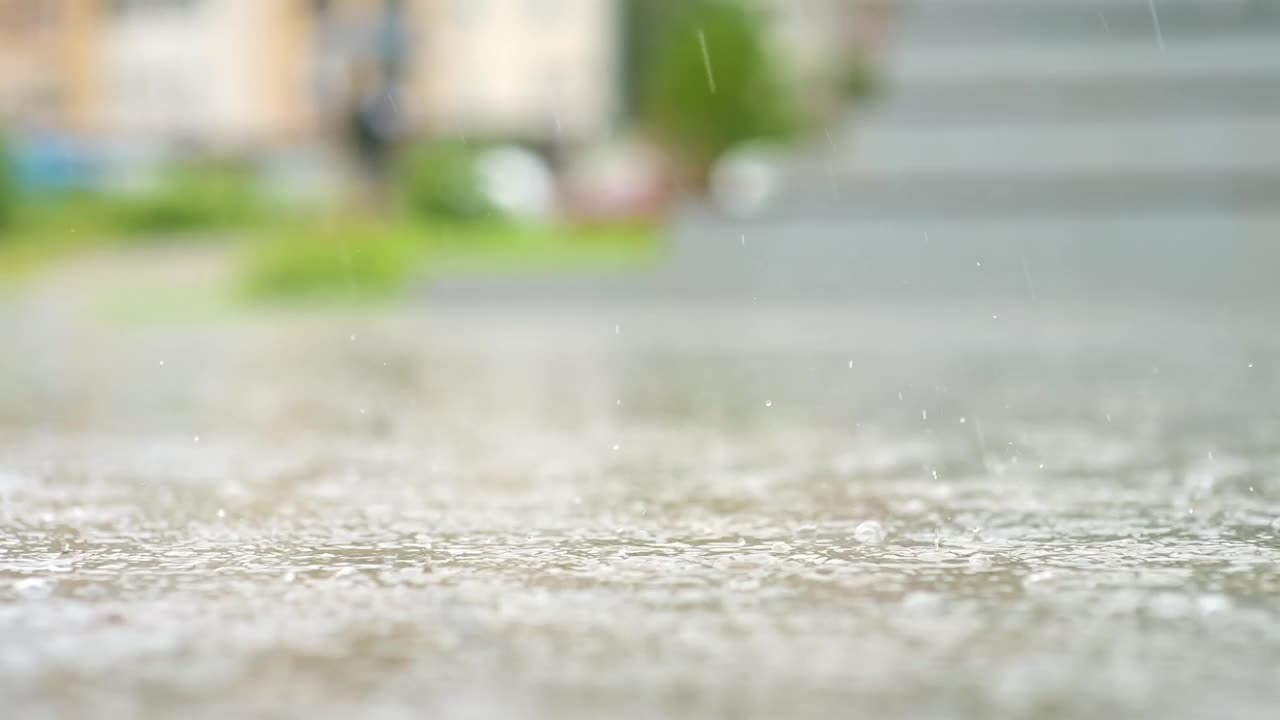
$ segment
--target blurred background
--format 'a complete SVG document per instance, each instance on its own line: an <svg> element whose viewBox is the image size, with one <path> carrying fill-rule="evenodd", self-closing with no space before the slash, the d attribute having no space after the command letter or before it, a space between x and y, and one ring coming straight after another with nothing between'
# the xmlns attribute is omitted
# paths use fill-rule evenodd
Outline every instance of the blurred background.
<svg viewBox="0 0 1280 720"><path fill-rule="evenodd" d="M89 250L187 242L186 261L221 267L237 298L385 297L435 285L446 295L530 291L528 276L608 274L613 296L838 299L971 293L970 255L996 254L984 285L1022 289L1041 273L1040 292L1084 299L1104 290L1129 296L1240 298L1270 289L1280 153L1277 135L1280 8L1265 0L1093 0L1082 2L815 0L780 1L434 0L58 0L36 3L7 0L0 5L0 116L5 160L0 182L0 273L12 279ZM612 283L618 270L640 270L647 279ZM500 283L449 282L498 273Z"/></svg>
<svg viewBox="0 0 1280 720"><path fill-rule="evenodd" d="M249 292L269 299L350 292L385 296L402 290L433 267L491 268L637 265L657 258L666 222L681 202L711 194L735 212L753 209L771 192L785 145L836 127L874 88L873 59L886 36L890 8L881 2L626 2L611 0L275 0L59 0L37 3L7 0L0 7L0 113L5 161L0 196L0 265L8 275L87 249L178 240L209 242L252 241L249 259L238 261Z"/></svg>
<svg viewBox="0 0 1280 720"><path fill-rule="evenodd" d="M234 264L238 293L259 299L394 295L444 279L498 272L506 279L469 292L488 294L529 283L516 277L573 269L575 275L641 269L650 277L614 288L612 295L839 298L971 292L970 255L997 254L985 285L1023 289L1041 273L1040 292L1087 299L1105 291L1164 297L1247 297L1270 289L1280 153L1277 135L1280 8L1264 0L1093 0L1086 2L807 0L792 1L452 0L429 1L65 0L37 3L0 3L0 116L6 160L0 190L0 268L8 278L88 249L196 239L204 263Z"/></svg>
<svg viewBox="0 0 1280 720"><path fill-rule="evenodd" d="M1280 701L1280 242L1280 0L0 0L0 705L14 717L422 717L729 717L829 717L855 706L871 717L1272 718Z"/></svg>

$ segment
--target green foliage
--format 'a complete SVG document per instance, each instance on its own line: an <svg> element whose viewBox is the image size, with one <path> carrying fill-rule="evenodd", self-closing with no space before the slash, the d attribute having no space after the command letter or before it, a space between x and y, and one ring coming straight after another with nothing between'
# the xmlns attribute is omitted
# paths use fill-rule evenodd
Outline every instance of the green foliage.
<svg viewBox="0 0 1280 720"><path fill-rule="evenodd" d="M12 162L4 136L0 132L0 232L12 225L18 206L16 182L13 177Z"/></svg>
<svg viewBox="0 0 1280 720"><path fill-rule="evenodd" d="M266 238L251 251L245 276L245 288L251 296L259 299L314 298L367 298L391 295L402 289L417 269L419 247L406 227L347 221L312 223L285 228Z"/></svg>
<svg viewBox="0 0 1280 720"><path fill-rule="evenodd" d="M730 0L690 0L672 12L668 34L649 57L653 65L646 74L642 116L647 126L683 160L699 182L717 157L732 146L749 140L790 137L800 126L798 106L785 88L780 70L766 48L757 17L744 4Z"/></svg>
<svg viewBox="0 0 1280 720"><path fill-rule="evenodd" d="M260 217L261 207L253 179L246 171L235 168L194 166L174 169L153 188L140 194L111 198L106 201L111 224L121 232L138 235L152 235L203 230L218 230L244 226Z"/></svg>
<svg viewBox="0 0 1280 720"><path fill-rule="evenodd" d="M499 213L483 194L475 166L478 149L470 145L459 143L422 145L407 153L400 165L400 182L402 198L411 214L422 219L465 220L469 221L495 217Z"/></svg>

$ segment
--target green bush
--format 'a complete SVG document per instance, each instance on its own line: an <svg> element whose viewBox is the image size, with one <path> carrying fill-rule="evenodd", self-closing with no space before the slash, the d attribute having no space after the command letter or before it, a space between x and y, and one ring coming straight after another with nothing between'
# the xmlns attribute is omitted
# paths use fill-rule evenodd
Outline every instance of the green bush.
<svg viewBox="0 0 1280 720"><path fill-rule="evenodd" d="M787 91L779 68L765 46L758 18L745 4L731 0L690 0L672 13L668 32L648 59L651 65L645 72L641 115L648 128L674 152L696 183L705 182L710 165L727 149L750 140L787 138L800 128L800 110Z"/></svg>
<svg viewBox="0 0 1280 720"><path fill-rule="evenodd" d="M124 233L149 235L190 231L226 229L246 225L260 216L260 203L253 179L247 171L234 168L200 167L177 168L165 176L156 187L139 194L109 199L111 223Z"/></svg>
<svg viewBox="0 0 1280 720"><path fill-rule="evenodd" d="M496 217L499 213L483 194L475 166L478 148L460 143L426 145L411 149L400 163L399 176L402 199L410 213L419 218L470 221Z"/></svg>
<svg viewBox="0 0 1280 720"><path fill-rule="evenodd" d="M419 258L418 243L406 227L348 222L326 224L311 224L289 227L266 239L250 251L245 276L245 288L251 296L262 299L337 298L359 298L391 295L403 289L416 270Z"/></svg>

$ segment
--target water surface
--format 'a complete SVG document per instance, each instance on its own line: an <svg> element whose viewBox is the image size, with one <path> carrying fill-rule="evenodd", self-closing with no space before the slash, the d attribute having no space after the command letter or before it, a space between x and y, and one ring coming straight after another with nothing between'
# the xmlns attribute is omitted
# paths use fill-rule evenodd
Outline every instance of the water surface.
<svg viewBox="0 0 1280 720"><path fill-rule="evenodd" d="M958 308L441 310L380 314L288 314L186 324L92 317L11 302L0 316L8 346L0 358L0 694L9 717L588 717L827 717L848 714L931 718L1270 717L1280 702L1280 359L1263 313Z"/></svg>

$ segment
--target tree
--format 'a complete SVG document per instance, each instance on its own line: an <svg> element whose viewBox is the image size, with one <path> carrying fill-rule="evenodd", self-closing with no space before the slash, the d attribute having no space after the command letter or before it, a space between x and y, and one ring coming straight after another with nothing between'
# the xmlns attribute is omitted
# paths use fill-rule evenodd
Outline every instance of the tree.
<svg viewBox="0 0 1280 720"><path fill-rule="evenodd" d="M641 112L642 123L674 154L677 165L697 188L704 188L711 164L726 150L747 140L788 138L799 128L799 112L764 41L757 17L744 4L731 0L687 0L665 13L668 24L661 40L653 44L658 50L647 57Z"/></svg>

